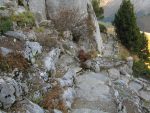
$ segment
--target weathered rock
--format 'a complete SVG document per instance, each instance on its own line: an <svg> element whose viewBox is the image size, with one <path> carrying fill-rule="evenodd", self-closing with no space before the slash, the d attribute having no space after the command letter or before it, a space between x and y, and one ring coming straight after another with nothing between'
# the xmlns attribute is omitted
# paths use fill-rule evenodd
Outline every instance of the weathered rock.
<svg viewBox="0 0 150 113"><path fill-rule="evenodd" d="M44 64L47 71L50 72L51 76L54 77L55 77L56 72L56 68L55 65L58 60L58 58L60 54L60 49L56 48L54 49L48 53L48 54L44 59Z"/></svg>
<svg viewBox="0 0 150 113"><path fill-rule="evenodd" d="M42 51L42 46L37 42L33 42L27 41L25 47L26 47L24 53L25 58L26 58L33 63L35 63L35 57L36 55L41 53Z"/></svg>
<svg viewBox="0 0 150 113"><path fill-rule="evenodd" d="M34 103L29 100L26 99L21 102L22 104L23 102L23 106L20 108L23 110L27 113L45 113L43 109L38 105Z"/></svg>
<svg viewBox="0 0 150 113"><path fill-rule="evenodd" d="M133 64L133 57L128 57L127 59L127 63L130 69L131 68L132 70Z"/></svg>
<svg viewBox="0 0 150 113"><path fill-rule="evenodd" d="M62 87L66 86L70 87L68 86L72 86L76 83L74 83L75 81L76 74L74 70L70 69L69 69L65 75L64 75L62 79L59 80L60 84Z"/></svg>
<svg viewBox="0 0 150 113"><path fill-rule="evenodd" d="M81 108L83 109L75 109L74 108L73 113L109 113L107 112L102 111L98 110L95 110L84 108L85 109Z"/></svg>
<svg viewBox="0 0 150 113"><path fill-rule="evenodd" d="M92 101L98 101L100 98L101 100L105 99L105 101L109 100L108 97L110 89L107 85L103 84L108 80L107 76L104 76L98 73L87 73L83 75L78 77L77 79L79 84L77 86L80 88L78 89L77 90L77 97L80 98L87 99L85 100Z"/></svg>
<svg viewBox="0 0 150 113"><path fill-rule="evenodd" d="M5 56L13 51L11 49L3 48L5 47L0 47L0 52L1 52L3 56Z"/></svg>
<svg viewBox="0 0 150 113"><path fill-rule="evenodd" d="M131 68L126 64L121 67L120 68L120 73L124 75L129 75L127 74L132 75L133 71L132 68Z"/></svg>
<svg viewBox="0 0 150 113"><path fill-rule="evenodd" d="M66 108L67 106L70 110L71 108L71 106L75 97L75 93L74 89L70 88L68 88L68 89L64 91L63 98L63 99L66 104Z"/></svg>
<svg viewBox="0 0 150 113"><path fill-rule="evenodd" d="M27 37L27 39L25 40L34 41L37 39L35 32L32 30L28 32L24 32L24 33Z"/></svg>
<svg viewBox="0 0 150 113"><path fill-rule="evenodd" d="M64 31L63 33L63 37L66 39L72 40L73 38L71 31Z"/></svg>
<svg viewBox="0 0 150 113"><path fill-rule="evenodd" d="M21 83L16 82L14 79L8 78L4 78L6 79L0 79L0 86L1 90L0 95L0 101L2 104L4 108L5 109L6 109L12 106L12 105L16 100L21 98L21 97L25 92L24 93L22 86L21 87Z"/></svg>
<svg viewBox="0 0 150 113"><path fill-rule="evenodd" d="M37 21L40 23L41 21L46 19L46 5L45 7L46 3L45 5L45 0L39 0L37 1L33 0L29 0L29 8L31 12L35 13ZM37 15L38 13L38 17ZM40 15L40 16L39 17L39 15Z"/></svg>
<svg viewBox="0 0 150 113"><path fill-rule="evenodd" d="M62 112L56 109L54 109L54 113L62 113Z"/></svg>
<svg viewBox="0 0 150 113"><path fill-rule="evenodd" d="M142 89L143 85L135 81L133 81L129 83L129 87L133 90L137 92L141 89Z"/></svg>
<svg viewBox="0 0 150 113"><path fill-rule="evenodd" d="M145 100L148 101L150 101L150 91L141 90L140 92L139 90L139 96Z"/></svg>
<svg viewBox="0 0 150 113"><path fill-rule="evenodd" d="M95 72L100 72L100 67L97 61L92 60L87 60L84 64L86 69L87 68L93 70Z"/></svg>
<svg viewBox="0 0 150 113"><path fill-rule="evenodd" d="M63 0L46 0L47 9L48 15L50 18L56 15L57 15L62 8L71 9L76 9L80 10L78 12L81 14L86 14L86 16L89 12L91 16L96 29L95 29L94 33L95 41L96 42L98 51L101 52L102 50L102 39L100 33L99 27L96 16L95 15L92 7L91 2L90 0L68 0L70 1L66 0L61 1Z"/></svg>
<svg viewBox="0 0 150 113"><path fill-rule="evenodd" d="M113 68L111 69L109 69L108 72L110 77L114 80L121 78L120 77L120 73L117 69Z"/></svg>
<svg viewBox="0 0 150 113"><path fill-rule="evenodd" d="M124 99L122 103L123 105L124 107L125 105L126 111L128 113L142 113L140 110L138 105L131 100L127 99L125 99L125 101Z"/></svg>
<svg viewBox="0 0 150 113"><path fill-rule="evenodd" d="M7 31L5 34L6 36L18 39L19 40L23 41L27 39L27 36L22 33L24 32L20 31Z"/></svg>

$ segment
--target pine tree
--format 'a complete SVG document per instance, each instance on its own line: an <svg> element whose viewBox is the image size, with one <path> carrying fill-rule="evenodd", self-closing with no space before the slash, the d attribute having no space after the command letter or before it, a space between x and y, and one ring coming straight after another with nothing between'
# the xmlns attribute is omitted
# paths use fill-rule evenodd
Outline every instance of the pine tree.
<svg viewBox="0 0 150 113"><path fill-rule="evenodd" d="M141 37L140 31L137 25L136 21L136 17L134 12L134 8L130 1L131 0L123 0L122 4L121 4L120 8L115 16L114 22L113 23L116 28L116 32L118 37L121 41L123 45L125 45L128 49L133 51L138 52L140 47L139 46L141 45L139 45Z"/></svg>

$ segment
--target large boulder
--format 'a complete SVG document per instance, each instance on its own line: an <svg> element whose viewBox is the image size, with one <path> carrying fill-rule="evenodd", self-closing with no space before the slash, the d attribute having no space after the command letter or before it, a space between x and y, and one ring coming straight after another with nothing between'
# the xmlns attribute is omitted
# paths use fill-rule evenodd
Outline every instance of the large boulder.
<svg viewBox="0 0 150 113"><path fill-rule="evenodd" d="M97 19L93 10L93 8L90 0L46 0L47 12L48 16L51 18L58 14L60 11L60 10L64 8L69 10L71 9L73 10L78 9L78 11L81 15L85 14L85 15L89 14L92 18L92 20L94 24L96 29L95 29L93 33L94 33L95 41L96 42L98 51L101 52L102 50L102 39L100 34L99 25Z"/></svg>
<svg viewBox="0 0 150 113"><path fill-rule="evenodd" d="M34 13L38 22L42 22L41 21L46 19L46 11L45 0L37 0L39 1L35 0L29 0L29 7L30 11Z"/></svg>

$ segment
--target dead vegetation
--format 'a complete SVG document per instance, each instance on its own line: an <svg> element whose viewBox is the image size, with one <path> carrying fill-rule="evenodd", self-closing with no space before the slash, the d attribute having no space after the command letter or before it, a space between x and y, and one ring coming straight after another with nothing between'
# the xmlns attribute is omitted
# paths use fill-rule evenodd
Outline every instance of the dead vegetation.
<svg viewBox="0 0 150 113"><path fill-rule="evenodd" d="M3 71L12 71L16 68L17 68L21 71L27 71L25 70L29 69L30 66L27 60L28 59L26 59L19 53L11 52L13 53L10 53L5 56L3 56L0 52L0 69Z"/></svg>
<svg viewBox="0 0 150 113"><path fill-rule="evenodd" d="M67 113L67 109L64 102L63 103L62 95L63 91L61 87L59 86L55 86L45 97L42 103L43 107L49 110L50 111L54 109L56 109L60 110L64 113Z"/></svg>
<svg viewBox="0 0 150 113"><path fill-rule="evenodd" d="M78 42L81 37L83 38L84 37L91 37L92 34L93 36L93 31L95 30L95 26L90 15L82 14L78 13L81 12L77 9L71 9L65 8L61 8L55 16L51 17L51 19L54 23L56 29L60 32L66 31L68 30L72 32L73 37L73 41Z"/></svg>

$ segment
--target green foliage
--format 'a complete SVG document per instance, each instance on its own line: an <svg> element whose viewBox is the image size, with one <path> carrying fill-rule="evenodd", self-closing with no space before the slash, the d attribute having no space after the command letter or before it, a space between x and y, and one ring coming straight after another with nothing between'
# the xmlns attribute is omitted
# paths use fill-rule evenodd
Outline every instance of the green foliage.
<svg viewBox="0 0 150 113"><path fill-rule="evenodd" d="M94 11L96 15L99 19L102 19L103 18L103 14L104 12L103 8L99 6L100 4L100 0L92 0L92 3Z"/></svg>
<svg viewBox="0 0 150 113"><path fill-rule="evenodd" d="M18 4L22 6L24 6L23 1L24 0L18 0Z"/></svg>
<svg viewBox="0 0 150 113"><path fill-rule="evenodd" d="M33 13L32 13L28 11L26 12L24 12L17 15L13 15L12 18L13 21L17 22L17 25L21 27L27 27L25 26L29 27L33 27L35 24L35 19Z"/></svg>
<svg viewBox="0 0 150 113"><path fill-rule="evenodd" d="M11 30L12 28L12 20L8 17L0 17L0 33L1 35L5 33L7 31Z"/></svg>
<svg viewBox="0 0 150 113"><path fill-rule="evenodd" d="M134 62L133 69L133 74L138 77L138 76L149 77L150 79L150 68L149 70L147 65L145 65L145 61L141 60L137 62Z"/></svg>
<svg viewBox="0 0 150 113"><path fill-rule="evenodd" d="M99 23L100 31L100 32L105 33L107 32L107 28L102 24Z"/></svg>
<svg viewBox="0 0 150 113"><path fill-rule="evenodd" d="M144 33L141 34L136 22L136 17L134 11L133 5L131 4L130 0L123 0L122 4L121 4L120 8L115 16L114 22L113 23L116 28L116 32L118 37L124 46L128 49L137 54L138 54L139 57L143 59L147 59L149 53L148 51L148 47L147 45L148 41L147 41L145 36Z"/></svg>

